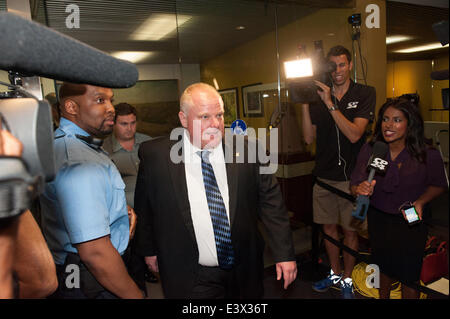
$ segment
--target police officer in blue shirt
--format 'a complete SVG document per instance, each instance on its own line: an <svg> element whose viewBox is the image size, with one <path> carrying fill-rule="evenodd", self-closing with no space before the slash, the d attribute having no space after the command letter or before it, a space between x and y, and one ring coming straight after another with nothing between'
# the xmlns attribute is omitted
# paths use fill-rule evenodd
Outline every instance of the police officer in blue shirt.
<svg viewBox="0 0 450 319"><path fill-rule="evenodd" d="M59 92L61 113L60 127L55 131L55 155L58 172L54 180L46 184L45 191L41 196L42 218L42 228L56 264L59 286L54 298L142 298L143 294L128 274L121 256L127 247L130 234L130 229L134 230L134 221L131 226L126 204L123 181L118 170L101 147L101 138L111 133L114 125L114 108L112 104L113 93L111 89L88 85L64 83Z"/></svg>

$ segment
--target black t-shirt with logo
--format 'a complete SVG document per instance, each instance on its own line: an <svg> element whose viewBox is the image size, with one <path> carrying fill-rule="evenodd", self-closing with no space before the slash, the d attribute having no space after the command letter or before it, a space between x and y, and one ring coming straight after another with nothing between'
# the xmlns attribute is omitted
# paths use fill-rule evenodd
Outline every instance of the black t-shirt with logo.
<svg viewBox="0 0 450 319"><path fill-rule="evenodd" d="M310 114L313 125L316 125L316 147L315 166L313 173L315 176L336 181L342 181L349 180L351 173L355 166L357 156L361 148L365 141L365 134L355 143L351 143L345 135L340 130L337 134L337 126L326 106L321 100L310 104ZM351 82L348 90L339 102L336 98L337 106L341 113L351 122L356 118L364 118L373 121L376 99L375 87L373 87ZM341 159L339 162L339 151ZM339 134L339 144L337 138Z"/></svg>

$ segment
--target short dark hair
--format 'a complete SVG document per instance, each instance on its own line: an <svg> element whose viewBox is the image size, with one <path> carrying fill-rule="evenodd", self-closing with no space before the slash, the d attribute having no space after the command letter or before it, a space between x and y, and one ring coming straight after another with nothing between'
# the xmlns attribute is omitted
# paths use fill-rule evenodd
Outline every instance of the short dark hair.
<svg viewBox="0 0 450 319"><path fill-rule="evenodd" d="M117 116L123 116L131 114L134 114L137 118L137 112L135 107L127 103L119 103L114 107L115 109L115 119L117 119Z"/></svg>
<svg viewBox="0 0 450 319"><path fill-rule="evenodd" d="M332 47L329 51L327 55L327 59L328 61L331 56L337 56L344 55L346 56L349 63L351 62L351 54L348 49L347 49L341 45L337 45L337 46Z"/></svg>
<svg viewBox="0 0 450 319"><path fill-rule="evenodd" d="M67 98L75 96L80 96L85 94L87 90L86 85L82 84L73 84L75 83L64 82L59 89L59 102L64 104L64 100Z"/></svg>

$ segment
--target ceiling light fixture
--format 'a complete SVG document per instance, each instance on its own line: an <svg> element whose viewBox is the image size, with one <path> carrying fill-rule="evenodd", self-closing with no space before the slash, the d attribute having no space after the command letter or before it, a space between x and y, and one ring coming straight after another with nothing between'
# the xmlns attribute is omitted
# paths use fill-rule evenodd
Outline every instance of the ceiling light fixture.
<svg viewBox="0 0 450 319"><path fill-rule="evenodd" d="M407 48L408 49L404 49L398 50L393 52L398 53L410 53L424 51L432 50L450 46L448 44L444 46L440 45L442 44L438 42L435 43L433 43L425 45Z"/></svg>
<svg viewBox="0 0 450 319"><path fill-rule="evenodd" d="M386 37L386 43L387 45L391 44L396 43L407 41L412 39L414 38L410 36L398 35L392 35L394 36L390 36Z"/></svg>
<svg viewBox="0 0 450 319"><path fill-rule="evenodd" d="M216 90L219 90L219 86L216 78L213 78L213 83Z"/></svg>
<svg viewBox="0 0 450 319"><path fill-rule="evenodd" d="M119 59L126 60L133 63L137 63L148 57L153 54L153 52L137 51L119 51L111 53L112 56L117 58Z"/></svg>
<svg viewBox="0 0 450 319"><path fill-rule="evenodd" d="M186 15L164 14L152 14L149 18L140 25L131 35L131 40L144 41L157 41L165 37L177 29L177 23L179 27L188 21L192 18L192 16Z"/></svg>
<svg viewBox="0 0 450 319"><path fill-rule="evenodd" d="M241 26L237 26L235 29L239 31L242 30L246 29L245 28L245 26L239 25Z"/></svg>

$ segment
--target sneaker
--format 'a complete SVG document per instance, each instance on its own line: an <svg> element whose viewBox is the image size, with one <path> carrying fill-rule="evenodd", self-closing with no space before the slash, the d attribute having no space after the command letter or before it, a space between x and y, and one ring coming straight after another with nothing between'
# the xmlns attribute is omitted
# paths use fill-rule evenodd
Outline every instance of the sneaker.
<svg viewBox="0 0 450 319"><path fill-rule="evenodd" d="M354 299L354 294L353 289L352 278L345 278L340 281L341 289L341 297L344 299Z"/></svg>
<svg viewBox="0 0 450 319"><path fill-rule="evenodd" d="M336 284L341 281L342 277L341 275L337 275L331 270L330 269L330 274L325 278L317 282L313 283L312 287L314 291L321 292L325 292L332 286Z"/></svg>

